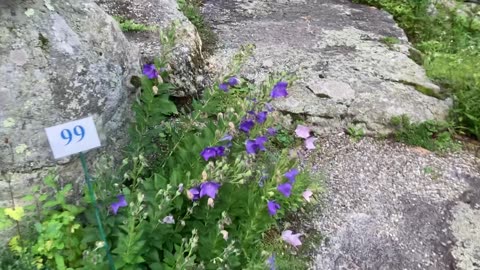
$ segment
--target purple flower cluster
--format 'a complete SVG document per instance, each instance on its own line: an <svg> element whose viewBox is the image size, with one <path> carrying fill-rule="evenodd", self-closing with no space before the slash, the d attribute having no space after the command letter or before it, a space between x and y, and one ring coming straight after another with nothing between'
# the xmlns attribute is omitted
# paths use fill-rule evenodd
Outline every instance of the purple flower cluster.
<svg viewBox="0 0 480 270"><path fill-rule="evenodd" d="M255 125L255 122L259 124L261 124L265 123L267 119L268 113L267 111L263 111L256 113L253 111L247 111L248 115L253 119L249 119L248 117L241 121L239 128L243 133L249 134L251 130Z"/></svg>
<svg viewBox="0 0 480 270"><path fill-rule="evenodd" d="M195 201L203 197L207 196L212 199L216 199L215 198L221 185L220 183L212 181L206 181L208 182L204 182L199 185L188 190L188 194L190 199L194 201Z"/></svg>
<svg viewBox="0 0 480 270"><path fill-rule="evenodd" d="M224 82L219 85L219 89L225 92L228 92L230 88L235 86L239 84L240 84L240 80L236 77L232 77L228 79L227 82Z"/></svg>
<svg viewBox="0 0 480 270"><path fill-rule="evenodd" d="M241 122L239 126L239 130L248 135L254 127L256 123L261 124L265 123L268 117L268 113L273 111L273 106L269 103L265 103L265 110L257 112L251 110L247 112L247 116ZM205 196L214 199L221 184L210 181L205 182L198 186L191 188L188 192L189 197L193 200L197 200ZM247 139L245 143L245 149L248 154L256 154L262 151L266 151L265 144L268 140L266 136L260 136L254 139ZM277 186L277 190L286 197L290 197L295 181L295 177L299 173L297 169L292 169L284 174L288 181ZM207 162L210 158L214 158L225 155L225 146L206 147L200 154ZM287 89L288 83L281 81L274 86L270 95L273 98L286 97L288 94ZM235 77L231 77L228 81L219 85L220 89L226 92L232 87L237 85L241 82ZM267 204L268 211L270 215L274 216L281 207L275 200L269 200ZM268 137L276 135L276 128L270 127L266 129ZM219 141L228 141L231 145L232 135L227 134ZM264 178L259 181L263 184Z"/></svg>

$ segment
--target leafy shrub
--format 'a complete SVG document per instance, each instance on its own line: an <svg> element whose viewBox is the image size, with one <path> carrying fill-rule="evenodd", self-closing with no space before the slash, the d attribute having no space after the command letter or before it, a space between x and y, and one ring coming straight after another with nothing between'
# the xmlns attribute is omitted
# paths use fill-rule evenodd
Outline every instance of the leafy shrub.
<svg viewBox="0 0 480 270"><path fill-rule="evenodd" d="M395 127L395 138L399 141L411 145L419 146L432 151L458 150L461 146L453 140L451 131L453 130L452 126L446 122L432 121L427 121L420 123L411 123L410 119L405 115L391 118L391 124Z"/></svg>
<svg viewBox="0 0 480 270"><path fill-rule="evenodd" d="M304 193L310 186L309 176L297 170L296 160L290 156L289 150L274 147L275 132L268 127L277 126L279 115L268 105L272 98L281 98L287 94L288 77L281 81L271 78L258 88L234 76L227 76L223 83L205 91L202 99L193 101L190 112L180 114L168 94L174 86L168 83L168 72L162 68L164 63L161 59L155 64L145 65L141 91L133 108L135 120L130 131L130 143L120 168L110 161L98 164L94 187L115 269L265 269L267 257L272 257L274 250L269 250L264 237L268 231L269 239L280 239L279 232L286 228L276 222L287 214L302 208L306 199ZM44 179L47 187L53 190L51 197L38 190L29 199L36 202L22 221L31 223L35 229L32 237L17 235L9 257L14 256L39 269L113 269L97 231L93 206L86 199L72 203L67 202L66 195L70 192L71 184L58 189L54 176ZM300 243L299 235L286 230L281 238L297 247ZM292 265L305 264L304 260L292 261Z"/></svg>

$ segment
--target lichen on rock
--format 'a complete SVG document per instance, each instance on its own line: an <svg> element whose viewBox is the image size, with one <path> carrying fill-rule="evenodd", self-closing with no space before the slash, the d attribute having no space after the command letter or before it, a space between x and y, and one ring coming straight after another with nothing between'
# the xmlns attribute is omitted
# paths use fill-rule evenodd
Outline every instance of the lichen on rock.
<svg viewBox="0 0 480 270"><path fill-rule="evenodd" d="M140 73L140 63L137 50L129 44L115 21L103 11L92 1L49 1L45 0L25 1L13 1L9 0L0 2L0 177L0 206L10 205L10 198L5 182L5 174L9 174L15 198L19 198L28 192L28 186L39 181L51 168L66 172L61 176L70 181L81 178L79 167L68 162L70 159L58 162L53 159L44 130L44 128L84 117L88 115L94 116L99 131L104 139L102 143L106 146L120 146L119 140L123 140L130 104L131 88L129 77Z"/></svg>
<svg viewBox="0 0 480 270"><path fill-rule="evenodd" d="M411 46L403 30L399 28L388 13L369 7L336 0L318 1L238 1L205 1L204 14L214 26L221 42L219 49L209 60L213 73L221 73L229 59L242 44L253 43L256 47L255 53L242 70L242 75L248 79L257 82L263 81L269 73L284 71L298 75L298 79L290 90L290 97L274 104L281 111L305 116L318 132L339 132L352 123L364 123L367 133L386 133L390 131L389 122L391 117L406 114L414 121L424 121L430 119L444 119L448 114L449 102L420 93L416 88L427 89L432 93L440 93L440 88L428 79L423 68L410 59L409 50ZM394 46L389 46L381 41L387 37L395 38L399 42Z"/></svg>

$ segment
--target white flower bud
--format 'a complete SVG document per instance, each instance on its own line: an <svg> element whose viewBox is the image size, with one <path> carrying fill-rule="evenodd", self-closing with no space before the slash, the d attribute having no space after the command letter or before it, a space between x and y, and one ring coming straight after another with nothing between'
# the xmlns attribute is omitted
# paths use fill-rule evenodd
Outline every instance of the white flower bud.
<svg viewBox="0 0 480 270"><path fill-rule="evenodd" d="M209 198L207 202L207 204L208 206L213 208L214 206L214 200L211 198Z"/></svg>
<svg viewBox="0 0 480 270"><path fill-rule="evenodd" d="M228 239L228 232L224 230L222 230L221 229L220 234L223 235L223 238L226 242Z"/></svg>

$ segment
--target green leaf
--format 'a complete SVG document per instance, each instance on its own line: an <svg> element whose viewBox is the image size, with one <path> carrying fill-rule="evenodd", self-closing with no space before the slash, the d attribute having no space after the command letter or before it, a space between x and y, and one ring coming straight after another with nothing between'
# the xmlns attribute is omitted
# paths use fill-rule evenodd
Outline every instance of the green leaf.
<svg viewBox="0 0 480 270"><path fill-rule="evenodd" d="M63 257L61 255L57 254L55 254L54 257L56 265L57 268L55 269L62 270L66 270L65 262Z"/></svg>
<svg viewBox="0 0 480 270"><path fill-rule="evenodd" d="M164 250L164 262L168 264L170 266L174 266L176 265L176 261L174 255L170 252L166 250Z"/></svg>
<svg viewBox="0 0 480 270"><path fill-rule="evenodd" d="M166 95L167 99L169 98L168 92L171 90L175 89L175 86L171 84L165 83L158 85L159 93L162 93L161 98L165 98Z"/></svg>
<svg viewBox="0 0 480 270"><path fill-rule="evenodd" d="M168 180L163 176L159 174L155 174L154 177L155 188L158 190L158 189L162 189L166 187Z"/></svg>
<svg viewBox="0 0 480 270"><path fill-rule="evenodd" d="M6 228L8 228L12 226L13 224L11 220L5 215L4 210L5 209L0 208L0 231Z"/></svg>
<svg viewBox="0 0 480 270"><path fill-rule="evenodd" d="M172 101L163 99L159 99L155 101L155 106L156 107L152 108L152 113L161 113L165 115L176 114L178 113L176 106Z"/></svg>
<svg viewBox="0 0 480 270"><path fill-rule="evenodd" d="M45 185L54 189L56 189L56 182L55 184L56 177L52 175L47 175L44 180Z"/></svg>
<svg viewBox="0 0 480 270"><path fill-rule="evenodd" d="M32 195L28 195L22 198L24 199L22 200L27 201L32 201L36 198Z"/></svg>
<svg viewBox="0 0 480 270"><path fill-rule="evenodd" d="M165 269L162 265L161 263L157 262L150 264L149 266L151 270L165 270Z"/></svg>
<svg viewBox="0 0 480 270"><path fill-rule="evenodd" d="M22 207L17 207L13 208L5 208L4 211L5 215L16 221L21 221L25 213L24 212L24 208Z"/></svg>
<svg viewBox="0 0 480 270"><path fill-rule="evenodd" d="M41 202L42 202L48 199L48 195L47 194L43 194L39 196L38 200Z"/></svg>
<svg viewBox="0 0 480 270"><path fill-rule="evenodd" d="M43 206L44 209L53 207L59 205L59 202L55 201L50 201L46 202Z"/></svg>

